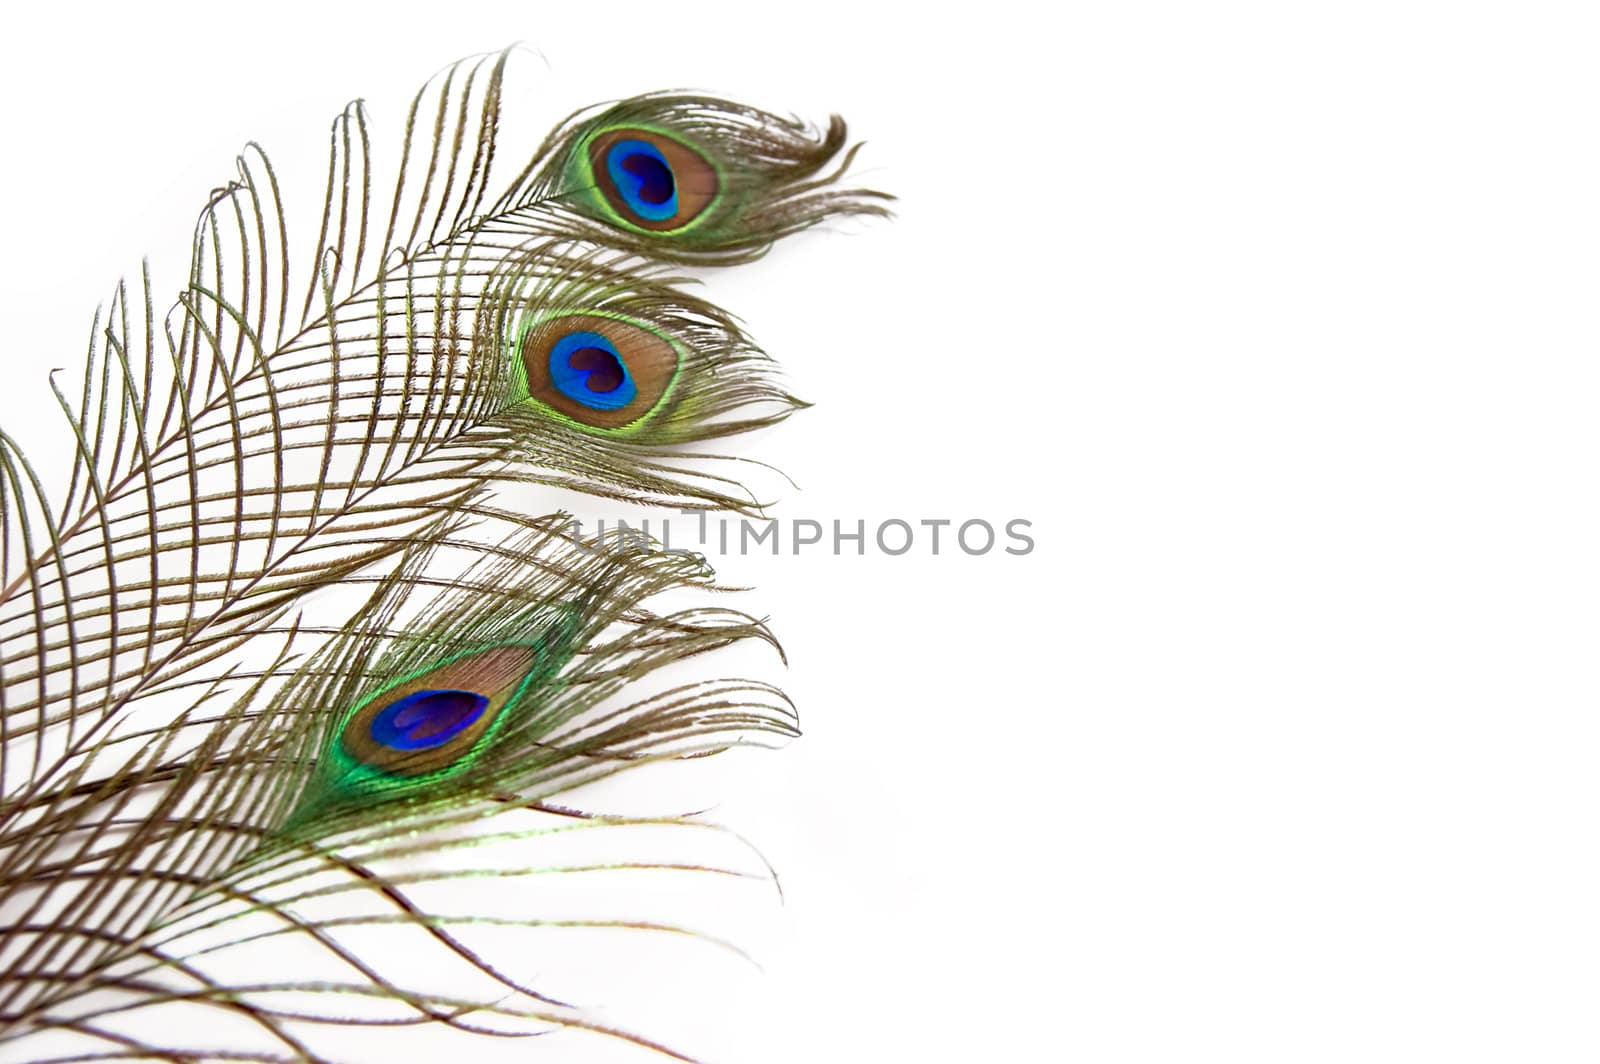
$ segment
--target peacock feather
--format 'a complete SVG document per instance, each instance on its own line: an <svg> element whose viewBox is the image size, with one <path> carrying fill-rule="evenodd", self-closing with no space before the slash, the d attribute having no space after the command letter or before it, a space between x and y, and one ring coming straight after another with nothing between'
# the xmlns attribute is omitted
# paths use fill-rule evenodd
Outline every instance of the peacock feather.
<svg viewBox="0 0 1600 1064"><path fill-rule="evenodd" d="M456 63L429 81L412 101L390 193L381 194L364 105L353 103L333 121L326 191L314 241L294 253L277 171L253 143L198 218L188 275L170 312L148 266L94 317L80 382L50 387L70 429L74 460L62 481L40 474L11 435L0 432L0 915L0 1058L339 1060L338 1033L430 1026L487 1037L576 1028L679 1056L517 978L464 932L590 925L679 934L687 928L629 920L451 913L433 892L439 885L619 866L559 856L560 840L622 830L706 835L699 820L588 815L552 802L560 793L632 767L795 735L790 703L765 682L704 678L695 658L736 644L776 642L754 617L704 602L715 580L701 558L637 545L597 552L573 541L556 506L530 513L524 501L551 487L646 504L756 512L760 504L701 443L778 422L799 405L733 317L685 289L674 268L749 262L783 236L835 217L884 214L884 195L838 185L854 154L838 117L823 130L712 97L665 92L590 109L564 119L503 188L495 180L507 52ZM429 983L382 960L392 935L411 935L464 973ZM748 875L719 863L652 858L625 867ZM217 1012L236 1024L208 1043L207 1026L148 1017Z"/></svg>

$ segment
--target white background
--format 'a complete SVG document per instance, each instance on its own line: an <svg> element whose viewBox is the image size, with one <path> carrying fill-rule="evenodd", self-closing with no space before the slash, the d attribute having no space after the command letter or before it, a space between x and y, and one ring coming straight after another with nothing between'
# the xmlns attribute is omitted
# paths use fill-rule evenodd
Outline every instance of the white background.
<svg viewBox="0 0 1600 1064"><path fill-rule="evenodd" d="M1593 1061L1600 1058L1600 784L1595 655L1600 606L1596 331L1600 244L1600 35L1581 3L1065 4L1051 15L993 2L954 15L847 4L451 4L287 5L30 9L0 40L0 283L6 374L0 425L48 451L46 369L79 367L92 309L147 251L174 290L192 217L246 138L264 142L288 181L321 188L328 119L357 94L392 123L422 79L453 58L523 40L539 93L506 105L536 127L585 102L686 85L817 118L837 109L866 140L861 179L900 195L897 220L809 235L712 285L817 405L749 447L795 478L774 514L785 519L1030 518L1034 553L726 559L783 639L807 735L785 751L685 769L782 874L787 901L761 910L751 946L765 969L697 959L693 986L663 1022L686 1049L720 1061ZM500 1047L508 1059L614 1059L584 1039Z"/></svg>

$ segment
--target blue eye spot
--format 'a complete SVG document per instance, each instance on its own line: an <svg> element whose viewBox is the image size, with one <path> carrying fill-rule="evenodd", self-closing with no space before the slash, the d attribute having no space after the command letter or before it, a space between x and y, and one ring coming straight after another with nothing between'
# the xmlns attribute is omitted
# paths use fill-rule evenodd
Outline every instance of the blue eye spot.
<svg viewBox="0 0 1600 1064"><path fill-rule="evenodd" d="M606 153L606 165L611 180L629 208L642 218L652 222L666 221L674 217L679 211L676 182L672 168L661 151L653 144L637 139L623 139L613 144Z"/></svg>
<svg viewBox="0 0 1600 1064"><path fill-rule="evenodd" d="M609 411L624 408L637 397L637 387L619 351L611 340L597 332L583 330L566 334L551 347L548 362L551 381L563 395L592 409Z"/></svg>
<svg viewBox="0 0 1600 1064"><path fill-rule="evenodd" d="M399 699L384 708L372 719L369 730L372 739L382 746L397 750L416 750L433 748L444 744L464 731L483 714L489 703L489 698L474 692L461 690L421 690Z"/></svg>

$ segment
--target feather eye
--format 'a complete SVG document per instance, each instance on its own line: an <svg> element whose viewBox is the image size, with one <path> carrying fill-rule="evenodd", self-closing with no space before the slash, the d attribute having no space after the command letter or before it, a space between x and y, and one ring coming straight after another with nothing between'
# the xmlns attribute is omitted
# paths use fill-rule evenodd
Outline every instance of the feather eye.
<svg viewBox="0 0 1600 1064"><path fill-rule="evenodd" d="M357 708L341 726L337 743L329 752L328 762L347 780L367 778L408 780L429 774L458 769L490 729L515 694L529 679L538 656L532 647L513 646L492 648L465 655L379 693Z"/></svg>
<svg viewBox="0 0 1600 1064"><path fill-rule="evenodd" d="M604 603L615 585L607 574L618 570L618 563L584 566L570 555L551 568L572 586L566 597L556 591L550 602L528 601L532 592L495 594L458 592L438 603L439 619L421 633L392 641L388 654L375 666L378 687L335 716L317 760L318 770L294 820L314 819L329 807L411 796L433 798L459 790L471 792L495 774L479 765L502 731L552 695L547 682L567 664L597 599ZM513 567L501 573L532 587L549 587L551 575L521 573ZM384 588L379 595L405 599L411 592ZM548 539L523 540L530 547L541 550Z"/></svg>
<svg viewBox="0 0 1600 1064"><path fill-rule="evenodd" d="M559 312L528 321L514 349L523 388L529 396L564 416L592 429L622 431L661 410L670 400L684 360L682 345L671 337L641 321L613 313Z"/></svg>
<svg viewBox="0 0 1600 1064"><path fill-rule="evenodd" d="M713 206L721 190L722 180L715 164L695 148L661 131L636 127L603 129L590 136L586 147L588 167L598 190L620 219L652 232L672 232L692 225Z"/></svg>
<svg viewBox="0 0 1600 1064"><path fill-rule="evenodd" d="M724 311L668 283L671 279L626 252L555 240L508 260L489 282L479 316L476 346L499 361L506 401L490 424L524 471L520 478L615 497L660 497L668 492L740 511L759 506L754 497L741 498L703 467L712 455L663 451L661 447L714 439L774 424L805 405L783 388L775 365Z"/></svg>
<svg viewBox="0 0 1600 1064"><path fill-rule="evenodd" d="M757 257L778 238L844 214L886 216L889 196L874 191L833 187L852 163L856 148L846 150L847 132L843 120L834 115L824 130L718 98L686 94L654 94L626 100L599 111L575 114L557 138L553 156L542 170L524 175L538 198L550 198L604 229L582 228L581 235L668 261L725 265Z"/></svg>
<svg viewBox="0 0 1600 1064"><path fill-rule="evenodd" d="M507 717L535 698L530 694L564 665L582 620L581 605L574 603L548 609L525 609L509 618L490 610L494 630L520 630L522 640L461 650L460 643L473 637L455 627L454 615L447 612L444 633L423 643L421 663L411 656L399 658L410 671L359 701L332 728L319 761L319 779L310 792L309 806L361 797L400 796L434 788L447 777L468 771ZM599 586L582 589L580 602L604 593Z"/></svg>
<svg viewBox="0 0 1600 1064"><path fill-rule="evenodd" d="M527 788L546 773L571 770L596 754L569 728L631 673L642 676L668 659L652 654L641 664L624 664L637 636L616 644L596 642L608 627L638 613L638 603L653 594L710 578L701 561L685 555L628 552L587 554L559 540L547 519L514 531L503 547L484 551L452 589L436 596L426 610L433 618L418 631L401 633L403 613L417 608L412 575L381 583L373 601L372 637L359 628L336 642L279 701L308 708L348 697L350 707L330 714L310 778L284 830L303 838L325 830L330 817L367 819L379 805L400 801L424 809ZM667 646L708 649L762 630L740 624L693 633L697 625L674 625L657 636ZM660 731L667 735L700 715L679 707ZM650 746L653 727L636 734Z"/></svg>

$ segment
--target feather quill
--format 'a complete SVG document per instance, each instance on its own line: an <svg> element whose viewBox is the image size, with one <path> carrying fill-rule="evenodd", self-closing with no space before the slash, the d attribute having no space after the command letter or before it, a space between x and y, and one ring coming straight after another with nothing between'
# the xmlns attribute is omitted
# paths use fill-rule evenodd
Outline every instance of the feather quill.
<svg viewBox="0 0 1600 1064"><path fill-rule="evenodd" d="M509 975L464 941L456 925L494 921L445 915L413 899L438 880L532 874L486 864L469 826L509 813L557 821L495 830L499 842L550 845L554 836L611 829L704 830L697 822L586 816L549 803L560 792L639 764L795 734L793 710L778 690L756 681L691 680L648 691L642 683L689 657L771 635L745 614L695 605L662 611L649 603L714 587L700 559L639 548L592 555L563 535L561 514L523 515L494 502L495 488L523 482L648 503L755 511L757 502L688 445L773 423L796 408L766 357L723 310L683 291L669 265L728 265L756 258L778 238L838 215L883 215L885 195L837 186L853 155L837 117L823 131L710 97L663 93L587 110L565 119L498 196L491 184L509 51L454 64L413 99L392 194L376 194L365 107L353 103L333 122L325 199L312 255L294 258L276 171L255 144L199 217L187 283L163 316L149 267L96 317L77 395L50 384L71 428L77 459L56 499L11 436L0 431L0 912L0 1055L48 1032L68 1038L67 1059L327 1059L314 1034L325 1027L431 1024L480 1035L581 1028L676 1055L665 1046L598 1022ZM482 988L403 985L353 942L369 931L412 934L461 963ZM227 1046L155 1040L136 1016L155 1007L220 1009L243 1024ZM336 974L311 977L264 961L282 938L310 944ZM396 872L388 866L442 853L468 856L458 869ZM721 866L646 861L639 866L737 873ZM251 978L217 974L247 953ZM541 927L521 914L495 926Z"/></svg>

